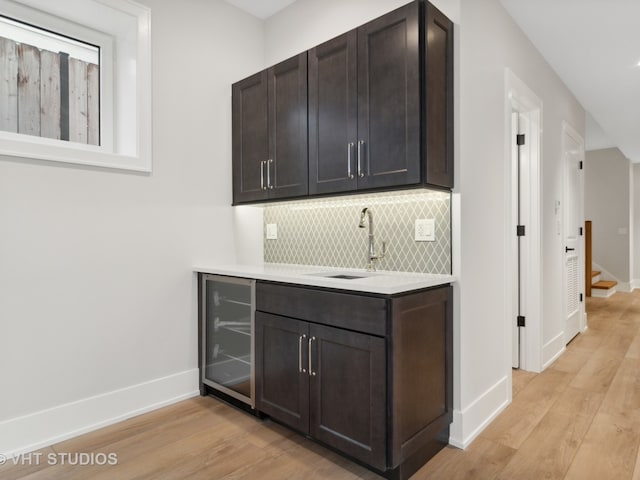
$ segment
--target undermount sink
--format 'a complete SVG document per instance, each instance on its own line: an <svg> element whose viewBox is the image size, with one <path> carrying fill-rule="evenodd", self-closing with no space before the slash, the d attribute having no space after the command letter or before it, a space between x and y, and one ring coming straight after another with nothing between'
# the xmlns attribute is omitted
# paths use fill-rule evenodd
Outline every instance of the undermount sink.
<svg viewBox="0 0 640 480"><path fill-rule="evenodd" d="M343 274L339 274L337 275L329 275L325 277L329 278L344 279L349 280L356 279L367 278L366 276L348 275Z"/></svg>
<svg viewBox="0 0 640 480"><path fill-rule="evenodd" d="M343 273L329 272L324 272L320 273L312 273L307 275L317 276L327 278L346 280L352 280L368 278L376 275L376 273L357 273L347 272Z"/></svg>

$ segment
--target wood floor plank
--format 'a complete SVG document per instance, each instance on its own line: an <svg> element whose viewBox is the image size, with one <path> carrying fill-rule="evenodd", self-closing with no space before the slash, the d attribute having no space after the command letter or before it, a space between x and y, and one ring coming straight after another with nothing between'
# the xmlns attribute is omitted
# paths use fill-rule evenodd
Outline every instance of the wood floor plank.
<svg viewBox="0 0 640 480"><path fill-rule="evenodd" d="M640 360L624 358L608 390L601 408L602 412L622 417L628 417L640 421Z"/></svg>
<svg viewBox="0 0 640 480"><path fill-rule="evenodd" d="M49 447L23 455L7 459L5 464L0 466L0 478L4 480L9 480L20 479L43 470L49 467L49 454L55 454L54 450Z"/></svg>
<svg viewBox="0 0 640 480"><path fill-rule="evenodd" d="M536 427L506 467L498 476L497 480L537 480L541 479L556 480L561 480L567 471L590 424L592 418L585 416L574 416L556 412L549 412Z"/></svg>
<svg viewBox="0 0 640 480"><path fill-rule="evenodd" d="M605 479L626 480L631 479L634 470L640 438L640 422L630 422L626 419L599 412L595 417L566 475L564 480L601 480Z"/></svg>
<svg viewBox="0 0 640 480"><path fill-rule="evenodd" d="M547 413L518 450L509 463L497 478L501 480L513 480L562 479L566 473L603 400L604 393L592 392L568 387L554 404L551 410Z"/></svg>
<svg viewBox="0 0 640 480"><path fill-rule="evenodd" d="M569 386L552 406L552 411L569 415L581 415L593 418L600 409L605 396L604 392L593 392L586 390L579 389Z"/></svg>
<svg viewBox="0 0 640 480"><path fill-rule="evenodd" d="M599 347L603 340L603 338L601 334L591 328L591 317L589 320L590 329L579 335L569 344L574 347L583 348L593 352Z"/></svg>
<svg viewBox="0 0 640 480"><path fill-rule="evenodd" d="M130 462L135 462L146 453L156 451L166 444L171 443L181 438L204 431L218 431L220 435L233 435L241 430L236 424L235 420L250 421L252 417L235 412L227 412L234 421L226 421L225 416L220 414L221 405L218 401L213 411L207 408L199 408L195 412L158 423L151 429L145 432L130 436L122 436L118 439L95 450L94 453L116 453L118 461L117 466L99 465L84 466L68 465L60 465L55 468L39 472L29 480L43 479L50 480L83 480L87 478L97 479L104 478L113 478L113 472L122 468ZM76 443L73 450L68 450L68 446L54 445L55 450L59 453L74 451L85 452L91 451Z"/></svg>
<svg viewBox="0 0 640 480"><path fill-rule="evenodd" d="M636 334L625 355L626 358L639 359L640 359L640 332Z"/></svg>
<svg viewBox="0 0 640 480"><path fill-rule="evenodd" d="M538 375L534 372L530 372L518 369L512 369L512 397L516 397L529 383L532 380Z"/></svg>
<svg viewBox="0 0 640 480"><path fill-rule="evenodd" d="M155 478L176 479L199 478L219 478L240 469L249 463L255 462L259 463L269 456L268 452L247 445L243 440L245 436L223 437L230 430L223 425L221 430L216 429L215 434L207 430L166 445L153 451L147 451L136 458L123 461L115 468L111 470L92 477L97 480L117 477L130 479Z"/></svg>
<svg viewBox="0 0 640 480"><path fill-rule="evenodd" d="M632 480L640 480L640 449L639 447L638 452L636 459L634 471L632 478Z"/></svg>
<svg viewBox="0 0 640 480"><path fill-rule="evenodd" d="M499 472L506 466L516 452L514 449L483 438L477 438L465 451L452 447L448 447L442 450L415 474L412 480L464 480L471 479L484 480L494 479Z"/></svg>
<svg viewBox="0 0 640 480"><path fill-rule="evenodd" d="M607 353L613 356L624 356L632 343L634 338L638 331L638 326L627 326L615 325L605 337L599 348L607 350Z"/></svg>
<svg viewBox="0 0 640 480"><path fill-rule="evenodd" d="M592 391L603 392L608 389L624 356L612 355L610 349L600 349L598 348L590 357L586 364L577 374L570 385L574 387Z"/></svg>
<svg viewBox="0 0 640 480"><path fill-rule="evenodd" d="M550 367L552 369L562 371L569 373L577 373L586 363L592 354L592 351L588 349L576 346L572 346L572 348L568 348Z"/></svg>
<svg viewBox="0 0 640 480"><path fill-rule="evenodd" d="M518 449L566 388L574 375L568 373L547 369L546 371L536 376L501 414L481 433L482 437L515 449Z"/></svg>

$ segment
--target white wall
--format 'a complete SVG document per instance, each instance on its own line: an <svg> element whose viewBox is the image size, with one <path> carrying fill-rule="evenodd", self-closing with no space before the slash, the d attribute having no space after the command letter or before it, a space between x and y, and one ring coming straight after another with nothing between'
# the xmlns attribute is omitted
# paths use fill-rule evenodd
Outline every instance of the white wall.
<svg viewBox="0 0 640 480"><path fill-rule="evenodd" d="M231 196L231 83L264 67L263 23L219 0L186 0L179 2L143 0L152 10L153 94L153 174L147 175L0 158L0 364L2 368L2 388L0 396L0 453L22 451L54 441L64 436L153 405L194 394L197 389L197 332L195 303L196 289L192 266L203 263L227 263L235 258Z"/></svg>
<svg viewBox="0 0 640 480"><path fill-rule="evenodd" d="M610 148L585 152L585 218L592 221L592 254L594 262L612 275L614 280L627 284L632 278L631 247L630 237L632 232L631 215L632 198L631 181L634 170L630 162L618 148Z"/></svg>
<svg viewBox="0 0 640 480"><path fill-rule="evenodd" d="M554 208L555 201L562 199L562 120L566 121L580 133L584 134L584 111L575 99L496 0L461 0L460 55L460 91L457 99L460 103L459 159L455 189L461 194L460 270L460 342L456 358L460 363L460 377L455 386L459 391L452 437L465 446L510 399L510 339L512 319L507 317L505 306L511 286L505 271L506 256L509 249L504 235L509 224L506 187L510 173L505 166L505 67L511 69L543 102L541 225L531 225L529 231L541 228L543 268L542 329L542 346L549 344L562 333L564 325L562 310L562 239L558 233Z"/></svg>

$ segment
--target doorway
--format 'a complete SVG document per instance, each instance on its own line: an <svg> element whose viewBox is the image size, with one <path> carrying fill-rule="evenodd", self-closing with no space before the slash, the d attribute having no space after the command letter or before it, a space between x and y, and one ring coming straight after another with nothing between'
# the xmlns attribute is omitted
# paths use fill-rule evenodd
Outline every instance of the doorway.
<svg viewBox="0 0 640 480"><path fill-rule="evenodd" d="M564 334L564 341L567 345L574 337L584 329L585 325L584 296L582 287L585 283L584 236L584 192L584 139L568 124L563 121L563 144L564 182L563 235L564 241L563 262L563 298L565 319Z"/></svg>
<svg viewBox="0 0 640 480"><path fill-rule="evenodd" d="M542 103L535 93L507 68L505 78L506 93L505 116L505 169L508 173L506 190L508 196L506 200L508 219L505 235L507 248L506 265L508 278L512 278L510 290L505 297L507 320L507 328L511 341L508 364L512 367L537 372L541 371L542 365L541 338L541 218L540 211L541 171L540 148Z"/></svg>

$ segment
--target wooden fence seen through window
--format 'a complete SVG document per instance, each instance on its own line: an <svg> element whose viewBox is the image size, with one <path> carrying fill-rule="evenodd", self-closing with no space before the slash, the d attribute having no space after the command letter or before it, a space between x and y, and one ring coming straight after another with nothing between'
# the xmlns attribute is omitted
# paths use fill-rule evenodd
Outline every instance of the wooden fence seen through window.
<svg viewBox="0 0 640 480"><path fill-rule="evenodd" d="M72 58L64 52L56 53L25 44L15 42L9 38L0 37L0 130L11 132L94 145L100 145L99 94L99 65Z"/></svg>

